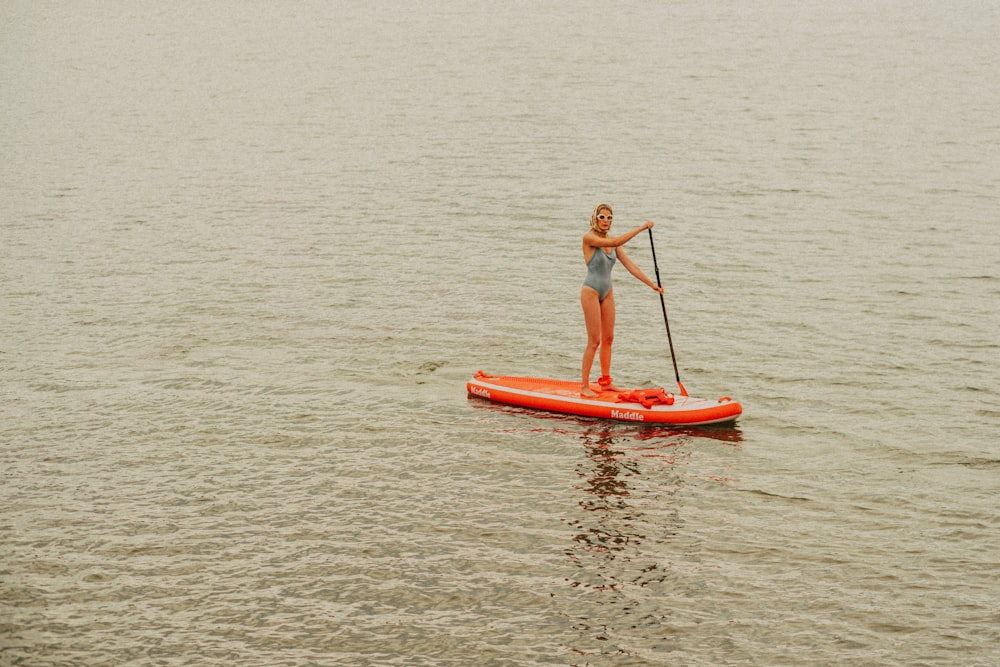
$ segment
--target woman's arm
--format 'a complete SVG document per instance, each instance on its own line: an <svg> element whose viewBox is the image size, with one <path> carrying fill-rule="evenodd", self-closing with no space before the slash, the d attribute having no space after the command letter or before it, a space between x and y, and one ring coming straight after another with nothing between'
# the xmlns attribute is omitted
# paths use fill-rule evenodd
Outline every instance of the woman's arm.
<svg viewBox="0 0 1000 667"><path fill-rule="evenodd" d="M626 269L639 280L644 283L655 291L662 294L663 289L647 277L644 273L631 259L625 252L623 248L619 248L616 252L618 258Z"/></svg>
<svg viewBox="0 0 1000 667"><path fill-rule="evenodd" d="M584 244L594 247L619 247L623 245L645 230L653 227L653 222L647 221L645 224L630 231L616 237L602 237L591 231L587 232L584 236Z"/></svg>

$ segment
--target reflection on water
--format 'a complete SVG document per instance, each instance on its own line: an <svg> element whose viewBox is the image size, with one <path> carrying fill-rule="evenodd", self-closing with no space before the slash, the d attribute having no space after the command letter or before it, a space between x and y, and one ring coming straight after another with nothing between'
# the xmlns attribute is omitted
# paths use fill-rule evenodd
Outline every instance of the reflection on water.
<svg viewBox="0 0 1000 667"><path fill-rule="evenodd" d="M740 444L743 440L743 435L741 430L737 425L729 424L710 425L695 427L670 427L658 425L644 425L639 427L629 436L634 439L644 441L654 441L671 438L694 439L709 439L725 443Z"/></svg>
<svg viewBox="0 0 1000 667"><path fill-rule="evenodd" d="M584 489L589 493L580 502L581 508L593 514L593 521L589 526L579 520L572 522L583 531L573 538L584 557L594 558L599 563L605 560L614 560L620 556L628 561L628 549L638 549L646 536L637 531L627 500L629 495L628 477L639 474L638 462L625 459L623 451L615 447L614 439L608 434L599 434L591 441L584 435L588 456L587 463L579 466L577 472L585 481ZM616 589L617 585L613 572L608 577L607 568L598 565L597 575L606 581L596 586L600 590ZM568 554L576 563L578 567L586 568L578 555L571 550Z"/></svg>
<svg viewBox="0 0 1000 667"><path fill-rule="evenodd" d="M647 574L655 570L657 564L641 566L635 571L633 563L643 556L642 547L652 530L658 540L668 539L678 531L682 522L675 503L680 478L672 468L688 453L671 451L684 441L675 437L661 440L655 445L635 446L629 436L622 436L598 426L582 433L587 458L576 469L582 481L577 487L584 492L579 502L583 517L570 522L576 531L573 538L574 544L567 554L579 571L571 585L605 591L620 590L625 583L645 585ZM652 475L656 475L657 499L661 506L670 508L666 523L660 515L656 525L651 525L642 509L651 499L639 487L644 467Z"/></svg>
<svg viewBox="0 0 1000 667"><path fill-rule="evenodd" d="M737 445L743 437L735 427L708 429L682 429L601 423L590 423L579 435L586 456L577 467L580 512L569 523L573 530L572 543L566 552L575 572L566 581L580 596L572 613L573 629L579 633L579 645L569 649L580 656L630 656L637 659L646 654L631 639L636 628L659 627L667 623L670 615L669 595L676 594L670 581L676 560L684 557L684 546L672 545L684 529L683 496L686 464L698 451L699 439L704 438Z"/></svg>

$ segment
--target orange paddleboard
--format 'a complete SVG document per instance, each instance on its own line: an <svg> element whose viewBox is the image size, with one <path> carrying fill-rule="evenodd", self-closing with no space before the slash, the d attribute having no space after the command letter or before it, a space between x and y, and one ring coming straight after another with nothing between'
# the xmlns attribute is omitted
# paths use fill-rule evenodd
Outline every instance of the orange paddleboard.
<svg viewBox="0 0 1000 667"><path fill-rule="evenodd" d="M470 396L506 404L560 413L624 421L680 425L704 425L734 421L742 412L742 406L727 396L715 400L675 395L658 388L607 391L594 384L590 386L600 394L596 397L583 397L580 393L580 382L552 379L489 375L479 370L467 384L467 391Z"/></svg>

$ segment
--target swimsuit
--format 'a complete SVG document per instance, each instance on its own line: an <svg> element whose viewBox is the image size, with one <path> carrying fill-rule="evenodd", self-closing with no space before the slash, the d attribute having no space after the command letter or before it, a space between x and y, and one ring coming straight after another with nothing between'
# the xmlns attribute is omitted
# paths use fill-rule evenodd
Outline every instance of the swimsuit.
<svg viewBox="0 0 1000 667"><path fill-rule="evenodd" d="M616 261L616 249L612 248L610 255L601 248L597 247L588 263L588 271L583 285L593 289L599 294L599 300L603 302L612 287L611 278L611 271Z"/></svg>

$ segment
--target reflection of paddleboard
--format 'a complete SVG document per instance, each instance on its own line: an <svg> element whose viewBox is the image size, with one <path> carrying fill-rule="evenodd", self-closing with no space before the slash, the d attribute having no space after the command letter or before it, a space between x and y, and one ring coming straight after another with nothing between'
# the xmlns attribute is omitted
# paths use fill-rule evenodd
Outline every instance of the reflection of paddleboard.
<svg viewBox="0 0 1000 667"><path fill-rule="evenodd" d="M685 425L701 425L734 421L742 412L742 406L728 397L715 400L673 395L660 389L641 389L605 391L594 385L590 385L600 394L591 398L580 396L580 383L562 380L489 375L479 371L467 384L467 392L472 396L512 405L569 414L625 421Z"/></svg>

